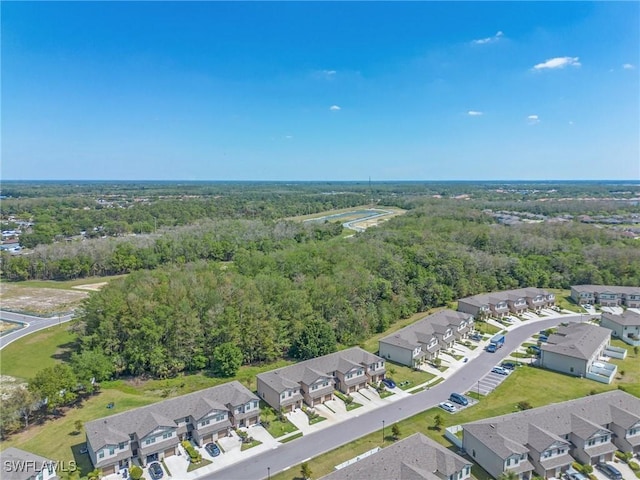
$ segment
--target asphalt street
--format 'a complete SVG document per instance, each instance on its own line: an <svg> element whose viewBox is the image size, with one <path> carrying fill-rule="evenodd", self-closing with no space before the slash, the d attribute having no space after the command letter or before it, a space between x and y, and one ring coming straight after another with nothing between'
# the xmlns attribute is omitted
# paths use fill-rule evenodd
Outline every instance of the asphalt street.
<svg viewBox="0 0 640 480"><path fill-rule="evenodd" d="M14 341L27 335L43 329L70 321L74 316L71 314L56 316L47 318L9 312L0 309L0 319L26 324L27 326L18 330L13 331L0 337L0 350Z"/></svg>
<svg viewBox="0 0 640 480"><path fill-rule="evenodd" d="M208 480L218 479L231 480L254 480L267 478L269 474L275 474L376 431L381 430L384 422L388 428L395 422L405 419L437 405L441 402L447 400L451 392L463 393L474 389L480 379L490 371L492 367L498 364L528 338L539 331L555 326L562 322L579 322L584 320L583 316L576 314L524 323L506 334L505 346L494 353L482 352L478 357L468 362L446 380L428 390L408 396L389 405L352 418L332 427L326 428L281 445L268 452L253 456L226 468L200 478Z"/></svg>

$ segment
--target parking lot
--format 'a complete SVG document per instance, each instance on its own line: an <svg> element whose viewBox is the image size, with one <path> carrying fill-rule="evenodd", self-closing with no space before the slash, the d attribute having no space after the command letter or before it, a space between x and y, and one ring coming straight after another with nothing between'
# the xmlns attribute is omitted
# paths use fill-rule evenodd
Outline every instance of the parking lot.
<svg viewBox="0 0 640 480"><path fill-rule="evenodd" d="M509 376L496 373L490 372L479 380L478 380L477 384L477 388L473 390L481 395L485 396L490 393L506 379Z"/></svg>

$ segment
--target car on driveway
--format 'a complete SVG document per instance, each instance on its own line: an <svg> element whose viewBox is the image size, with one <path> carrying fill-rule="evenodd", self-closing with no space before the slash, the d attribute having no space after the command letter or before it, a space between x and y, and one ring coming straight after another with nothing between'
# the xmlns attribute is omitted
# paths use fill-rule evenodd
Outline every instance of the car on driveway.
<svg viewBox="0 0 640 480"><path fill-rule="evenodd" d="M164 473L162 468L160 464L158 462L154 462L149 465L149 473L152 479L153 480L161 479L162 478Z"/></svg>
<svg viewBox="0 0 640 480"><path fill-rule="evenodd" d="M574 471L570 471L572 472L567 472L565 475L565 479L568 480L589 480L589 477L588 477L581 473Z"/></svg>
<svg viewBox="0 0 640 480"><path fill-rule="evenodd" d="M213 457L220 455L221 452L219 447L214 443L207 443L205 446L205 450Z"/></svg>
<svg viewBox="0 0 640 480"><path fill-rule="evenodd" d="M613 480L623 480L623 477L620 471L616 468L612 466L607 463L603 462L596 464L596 468L601 471L604 475Z"/></svg>
<svg viewBox="0 0 640 480"><path fill-rule="evenodd" d="M382 381L383 384L388 388L395 388L396 386L396 384L392 379L388 378L384 378Z"/></svg>
<svg viewBox="0 0 640 480"><path fill-rule="evenodd" d="M496 373L502 375L509 375L510 371L507 369L503 367L499 366L494 366L491 371L492 373Z"/></svg>
<svg viewBox="0 0 640 480"><path fill-rule="evenodd" d="M463 406L467 406L469 402L468 403L468 399L464 396L458 393L455 393L455 392L450 394L449 400L452 402L457 403Z"/></svg>
<svg viewBox="0 0 640 480"><path fill-rule="evenodd" d="M441 408L448 412L452 413L456 411L456 407L451 403L449 402L442 402L439 404L440 408Z"/></svg>
<svg viewBox="0 0 640 480"><path fill-rule="evenodd" d="M501 365L502 368L509 370L513 370L516 368L516 364L512 362L503 362Z"/></svg>

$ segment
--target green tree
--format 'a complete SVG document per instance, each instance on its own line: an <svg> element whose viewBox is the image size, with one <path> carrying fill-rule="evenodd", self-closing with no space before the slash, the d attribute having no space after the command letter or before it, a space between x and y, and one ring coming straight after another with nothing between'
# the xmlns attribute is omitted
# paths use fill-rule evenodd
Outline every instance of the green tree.
<svg viewBox="0 0 640 480"><path fill-rule="evenodd" d="M74 422L74 426L75 432L81 433L83 427L83 423L81 420L77 420Z"/></svg>
<svg viewBox="0 0 640 480"><path fill-rule="evenodd" d="M636 357L637 357L640 350L640 349L637 345L633 347L634 355Z"/></svg>
<svg viewBox="0 0 640 480"><path fill-rule="evenodd" d="M436 414L434 418L434 429L440 431L443 424L443 419L441 415L440 414Z"/></svg>
<svg viewBox="0 0 640 480"><path fill-rule="evenodd" d="M212 365L215 372L224 377L231 377L235 375L242 364L243 354L239 347L232 343L224 343L214 349L212 357ZM257 336L260 333L256 332Z"/></svg>
<svg viewBox="0 0 640 480"><path fill-rule="evenodd" d="M506 471L502 473L499 477L499 480L518 480L518 475L514 472L510 470L511 471Z"/></svg>
<svg viewBox="0 0 640 480"><path fill-rule="evenodd" d="M98 382L108 380L114 375L114 365L112 360L101 351L93 350L86 350L81 353L74 353L71 357L71 365L79 381L86 384L90 384L92 378Z"/></svg>
<svg viewBox="0 0 640 480"><path fill-rule="evenodd" d="M132 480L139 480L142 478L143 472L142 468L136 465L135 465L131 467L130 472L130 476Z"/></svg>
<svg viewBox="0 0 640 480"><path fill-rule="evenodd" d="M307 480L311 478L312 472L308 463L306 462L305 462L301 464L301 469L300 471L303 478L303 479Z"/></svg>
<svg viewBox="0 0 640 480"><path fill-rule="evenodd" d="M394 440L398 440L400 437L401 433L399 425L395 423L392 425L392 429L391 429L393 437Z"/></svg>
<svg viewBox="0 0 640 480"><path fill-rule="evenodd" d="M300 332L295 337L291 349L291 355L295 358L303 360L313 358L334 352L336 348L336 339L334 331L326 321L318 319L313 319L304 324Z"/></svg>
<svg viewBox="0 0 640 480"><path fill-rule="evenodd" d="M58 364L39 371L36 375L29 383L28 388L41 399L47 401L47 410L52 411L60 406L67 405L74 401L77 396L76 390L78 382L76 377L70 366L66 364Z"/></svg>

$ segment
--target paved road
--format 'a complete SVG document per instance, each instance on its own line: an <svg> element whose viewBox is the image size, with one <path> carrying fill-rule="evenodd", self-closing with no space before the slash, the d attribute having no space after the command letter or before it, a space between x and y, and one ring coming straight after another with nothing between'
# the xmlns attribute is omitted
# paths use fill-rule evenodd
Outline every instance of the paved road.
<svg viewBox="0 0 640 480"><path fill-rule="evenodd" d="M39 330L70 321L73 317L73 314L61 315L48 318L15 313L2 310L0 310L0 319L23 323L27 325L27 326L19 330L14 331L0 337L0 350L16 340Z"/></svg>
<svg viewBox="0 0 640 480"><path fill-rule="evenodd" d="M435 406L447 399L450 393L454 391L463 393L474 389L480 379L534 333L557 325L562 322L579 322L585 318L577 314L524 323L506 334L505 346L493 354L485 352L463 366L445 381L428 390L408 396L388 405L350 419L333 426L304 436L289 443L282 444L273 450L254 456L219 471L199 478L210 480L217 479L252 480L267 478L268 473L274 474L371 433L382 429L382 420L388 428L395 422L402 420Z"/></svg>

